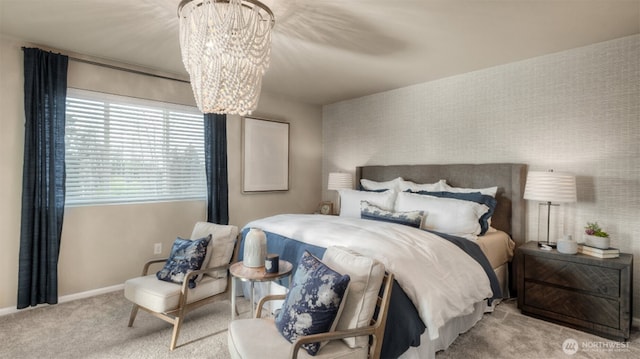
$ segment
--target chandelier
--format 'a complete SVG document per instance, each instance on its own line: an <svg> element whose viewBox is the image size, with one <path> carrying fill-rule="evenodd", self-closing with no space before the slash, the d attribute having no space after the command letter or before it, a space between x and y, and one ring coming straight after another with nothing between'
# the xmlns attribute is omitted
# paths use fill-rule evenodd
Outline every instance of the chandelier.
<svg viewBox="0 0 640 359"><path fill-rule="evenodd" d="M270 60L271 30L275 22L272 11L258 0L182 0L178 7L178 14L180 22L180 41L182 60L189 75L192 88L198 108L204 113L233 114L246 115L255 110L259 97L263 75L269 66Z"/></svg>

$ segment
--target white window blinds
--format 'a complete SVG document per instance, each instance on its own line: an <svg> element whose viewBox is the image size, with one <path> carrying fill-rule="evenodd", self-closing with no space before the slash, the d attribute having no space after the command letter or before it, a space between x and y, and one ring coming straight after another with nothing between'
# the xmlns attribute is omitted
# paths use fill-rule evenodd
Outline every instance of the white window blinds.
<svg viewBox="0 0 640 359"><path fill-rule="evenodd" d="M204 160L203 115L194 107L145 100L69 88L67 93L66 110L66 205L73 205L162 201L206 198L206 184Z"/></svg>

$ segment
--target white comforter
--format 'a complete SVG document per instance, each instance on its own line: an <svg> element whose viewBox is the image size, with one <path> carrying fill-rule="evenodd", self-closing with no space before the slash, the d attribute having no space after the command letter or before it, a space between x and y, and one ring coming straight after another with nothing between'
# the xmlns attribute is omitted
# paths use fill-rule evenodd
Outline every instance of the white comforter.
<svg viewBox="0 0 640 359"><path fill-rule="evenodd" d="M433 234L407 226L377 221L333 216L313 215L285 214L262 219L251 222L246 226L260 229L324 248L335 245L344 246L381 261L389 272L393 273L398 283L413 302L426 326L431 339L438 338L440 329L448 320L472 312L473 304L493 295L489 280L481 266L473 259L455 245Z"/></svg>

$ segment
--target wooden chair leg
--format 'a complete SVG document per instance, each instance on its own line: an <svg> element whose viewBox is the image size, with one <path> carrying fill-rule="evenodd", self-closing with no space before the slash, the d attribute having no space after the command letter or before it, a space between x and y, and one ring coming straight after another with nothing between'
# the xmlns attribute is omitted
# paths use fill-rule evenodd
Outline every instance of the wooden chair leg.
<svg viewBox="0 0 640 359"><path fill-rule="evenodd" d="M177 341L181 327L183 320L183 316L178 316L180 317L175 317L175 319L172 337L170 346L170 350L172 351L176 348Z"/></svg>
<svg viewBox="0 0 640 359"><path fill-rule="evenodd" d="M133 304L128 325L128 327L132 327L134 321L136 317L138 310L138 305L134 304Z"/></svg>

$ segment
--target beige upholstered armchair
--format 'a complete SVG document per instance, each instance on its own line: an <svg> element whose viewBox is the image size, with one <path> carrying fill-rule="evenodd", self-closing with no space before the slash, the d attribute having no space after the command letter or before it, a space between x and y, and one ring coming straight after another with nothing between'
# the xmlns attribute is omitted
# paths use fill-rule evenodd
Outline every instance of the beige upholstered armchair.
<svg viewBox="0 0 640 359"><path fill-rule="evenodd" d="M341 311L337 319L336 330L299 337L291 343L279 332L273 318L262 318L262 308L265 302L274 299L284 299L286 295L273 295L262 298L259 303L256 318L240 319L230 322L228 334L228 348L233 359L288 358L379 358L381 350L394 275L385 272L384 266L377 261L341 247L331 247L326 250L322 262L340 274L348 274L351 278ZM311 356L302 346L308 343L326 342L315 355Z"/></svg>
<svg viewBox="0 0 640 359"><path fill-rule="evenodd" d="M175 283L158 279L155 272L148 274L149 268L151 264L166 262L168 258L152 260L145 264L141 276L127 280L125 284L124 295L133 305L128 326L132 326L137 314L138 309L142 309L159 318L173 325L173 333L170 345L171 350L175 349L182 323L188 312L201 306L222 299L229 299L231 277L228 273L228 268L232 260L236 260L238 251L237 247L238 227L230 225L221 225L205 222L197 222L190 238L194 240L211 235L205 258L200 269L187 274L182 283ZM190 289L189 284L197 276L201 276L195 287Z"/></svg>

